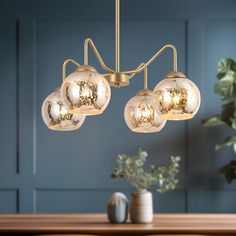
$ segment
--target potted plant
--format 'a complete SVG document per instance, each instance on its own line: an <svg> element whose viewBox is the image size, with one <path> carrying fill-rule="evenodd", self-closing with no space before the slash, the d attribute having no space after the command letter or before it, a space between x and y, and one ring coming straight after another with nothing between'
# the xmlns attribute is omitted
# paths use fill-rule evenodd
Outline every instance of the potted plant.
<svg viewBox="0 0 236 236"><path fill-rule="evenodd" d="M171 190L176 189L178 186L179 180L178 182L177 176L179 172L179 165L180 157L171 156L170 163L165 166L160 166L150 165L146 172L144 169L144 165L148 157L148 153L144 150L140 149L136 155L131 156L123 154L120 154L117 156L115 168L112 177L114 179L121 178L126 180L132 184L136 189L131 196L131 206L130 211L131 221L134 223L148 223L152 222L153 218L153 208L152 193L147 190L151 187L157 188L157 191L162 193Z"/></svg>
<svg viewBox="0 0 236 236"><path fill-rule="evenodd" d="M218 63L217 70L217 76L218 80L215 85L214 92L218 94L223 102L222 108L220 113L203 120L202 123L206 126L216 126L223 125L228 126L234 133L236 130L236 62L230 58L221 59ZM234 179L236 179L236 160L231 160L229 163L219 169L219 173L224 174L227 181L230 182ZM234 153L236 154L236 136L228 136L222 143L216 144L215 149L216 151L229 146L233 146Z"/></svg>

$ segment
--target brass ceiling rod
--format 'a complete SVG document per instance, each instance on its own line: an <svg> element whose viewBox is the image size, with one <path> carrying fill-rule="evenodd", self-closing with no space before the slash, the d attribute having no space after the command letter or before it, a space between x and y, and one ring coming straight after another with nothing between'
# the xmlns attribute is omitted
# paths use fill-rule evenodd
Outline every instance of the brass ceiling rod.
<svg viewBox="0 0 236 236"><path fill-rule="evenodd" d="M120 0L116 0L116 4L115 17L115 43L116 47L115 58L116 69L116 73L119 73L120 71Z"/></svg>
<svg viewBox="0 0 236 236"><path fill-rule="evenodd" d="M173 72L177 72L177 51L174 45L168 44L164 46L151 57L146 63L142 63L142 66L138 66L136 69L124 71L120 71L120 0L115 0L115 70L110 68L105 64L92 39L90 38L85 39L84 44L84 64L87 65L88 63L88 46L90 46L94 53L102 69L103 69L107 72L112 73L110 74L106 74L106 77L111 84L112 85L125 86L129 84L129 80L133 77L138 73L142 71L155 61L156 59L168 49L172 49L173 53ZM178 74L182 77L182 73ZM123 79L123 84L122 82Z"/></svg>

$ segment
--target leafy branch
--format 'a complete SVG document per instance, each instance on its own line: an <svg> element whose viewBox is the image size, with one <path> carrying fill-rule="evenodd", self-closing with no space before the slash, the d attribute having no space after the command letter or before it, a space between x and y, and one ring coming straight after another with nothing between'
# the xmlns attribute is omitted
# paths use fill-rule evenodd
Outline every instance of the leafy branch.
<svg viewBox="0 0 236 236"><path fill-rule="evenodd" d="M120 154L117 156L115 168L111 177L114 179L121 178L126 180L132 184L136 189L141 190L147 189L153 186L157 187L157 192L164 192L170 190L176 189L178 186L179 180L176 178L179 173L179 163L181 158L172 156L169 164L165 166L158 167L154 165L150 165L146 172L144 169L144 165L147 159L148 155L146 151L140 149L136 155L130 156L124 154Z"/></svg>

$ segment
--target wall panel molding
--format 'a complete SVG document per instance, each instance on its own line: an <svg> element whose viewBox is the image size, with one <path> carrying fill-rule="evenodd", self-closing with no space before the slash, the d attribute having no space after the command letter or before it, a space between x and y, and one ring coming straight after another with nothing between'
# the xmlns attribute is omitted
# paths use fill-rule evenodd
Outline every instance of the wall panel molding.
<svg viewBox="0 0 236 236"><path fill-rule="evenodd" d="M19 27L18 20L10 18L6 21L3 22L1 17L0 27L0 31L2 36L0 40L0 51L2 52L0 56L0 62L2 66L1 75L2 78L1 83L2 89L0 94L0 98L2 102L2 107L3 107L0 118L0 122L7 128L7 132L3 132L0 138L1 147L0 152L1 160L0 171L0 175L17 174L19 173L19 141L18 128L19 130L18 121L18 79L18 63Z"/></svg>
<svg viewBox="0 0 236 236"><path fill-rule="evenodd" d="M1 188L0 191L0 200L1 198L0 205L0 212L3 213L19 213L19 193L17 189L12 189L8 188L8 189Z"/></svg>
<svg viewBox="0 0 236 236"><path fill-rule="evenodd" d="M202 96L201 108L195 119L184 122L169 122L161 133L146 135L135 134L129 131L123 119L123 110L126 103L143 86L142 73L131 81L130 86L119 90L112 89L112 98L109 106L102 116L88 117L80 131L65 133L53 132L46 129L41 118L41 105L45 96L61 84L61 65L66 58L74 58L82 63L83 53L83 38L92 37L109 66L114 66L114 11L106 11L114 7L113 1L101 0L98 5L96 0L79 1L75 0L58 0L56 8L54 1L18 0L0 1L0 69L1 75L0 100L8 102L3 104L0 122L3 126L0 136L0 212L5 213L82 212L105 211L107 198L113 191L122 191L129 195L132 190L128 184L122 181L113 182L110 177L117 153L134 153L140 146L150 152L149 163L160 164L164 163L170 155L182 155L181 189L162 195L154 192L155 210L162 212L236 212L234 207L230 208L235 195L236 184L228 185L222 176L217 175L217 169L235 156L230 149L215 153L214 144L228 135L226 130L205 129L201 125L201 119L218 111L222 102L213 92L216 70L216 64L219 58L229 56L236 58L236 19L235 14L236 2L229 0L216 0L213 8L210 0L189 1L181 0L176 1L170 0L138 0L122 1L121 10L122 17L121 28L121 48L122 68L127 69L135 67L152 56L156 50L166 43L176 44L178 50L180 71L182 71L199 86ZM169 71L172 65L171 52L167 51L158 62L154 63L149 69L149 85L152 89ZM90 61L95 67L100 68L91 53Z"/></svg>

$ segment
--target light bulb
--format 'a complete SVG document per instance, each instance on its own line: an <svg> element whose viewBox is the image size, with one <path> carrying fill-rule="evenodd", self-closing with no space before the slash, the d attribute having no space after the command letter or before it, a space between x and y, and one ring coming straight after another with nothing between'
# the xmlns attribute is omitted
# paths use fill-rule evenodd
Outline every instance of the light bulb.
<svg viewBox="0 0 236 236"><path fill-rule="evenodd" d="M160 111L162 119L173 120L184 120L193 118L197 112L200 106L201 98L199 90L195 84L190 80L185 77L186 76L179 72L173 72L168 75L161 81L158 83L154 89L154 93L156 97L157 101L157 105Z"/></svg>
<svg viewBox="0 0 236 236"><path fill-rule="evenodd" d="M108 82L103 75L99 74L93 67L84 65L77 68L76 71L69 75L64 81L61 88L61 94L62 100L64 104L71 112L79 114L88 115L97 115L103 113L109 103L111 95L111 91L110 86Z"/></svg>
<svg viewBox="0 0 236 236"><path fill-rule="evenodd" d="M137 95L129 100L125 107L124 114L125 120L127 125L132 131L137 132L147 133L158 132L163 128L166 122L166 120L162 119L160 116L158 108L156 104L156 100L154 95L153 95L151 91L145 89L138 92Z"/></svg>
<svg viewBox="0 0 236 236"><path fill-rule="evenodd" d="M72 114L63 104L61 99L61 95L60 88L57 88L54 92L49 95L44 101L42 107L42 114L43 120L46 125L49 129L60 131L70 131L79 129L83 123L85 119L85 116L76 114Z"/></svg>

